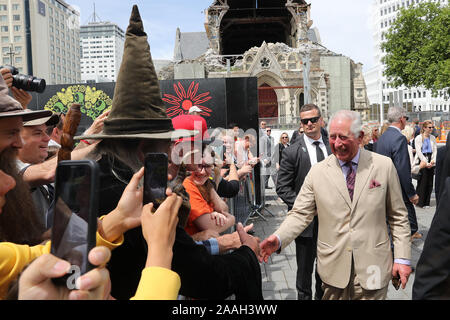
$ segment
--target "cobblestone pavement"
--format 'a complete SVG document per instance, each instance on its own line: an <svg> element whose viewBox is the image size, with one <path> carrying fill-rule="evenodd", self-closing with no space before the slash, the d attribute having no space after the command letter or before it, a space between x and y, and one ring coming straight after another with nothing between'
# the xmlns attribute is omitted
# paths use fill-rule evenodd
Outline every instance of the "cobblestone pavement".
<svg viewBox="0 0 450 320"><path fill-rule="evenodd" d="M275 254L270 257L267 264L261 264L261 268L263 285L263 295L266 300L296 300L297 294L295 287L296 277L296 272L295 241L279 254ZM276 195L274 189L266 189L266 206L267 210L263 210L262 214L268 221L264 221L261 217L251 218L248 223L254 223L254 227L255 235L263 240L273 233L285 219L287 211L287 206ZM419 226L419 232L423 234L423 238L412 241L412 266L415 267L422 251L424 242L428 233L429 228L435 212L435 198L433 192L431 203L431 207L428 209L416 208L416 213ZM405 289L397 291L390 284L388 292L388 300L410 300L412 296L412 287L414 280L414 273L412 273ZM314 295L314 286L315 280L312 276L313 285L312 286Z"/></svg>

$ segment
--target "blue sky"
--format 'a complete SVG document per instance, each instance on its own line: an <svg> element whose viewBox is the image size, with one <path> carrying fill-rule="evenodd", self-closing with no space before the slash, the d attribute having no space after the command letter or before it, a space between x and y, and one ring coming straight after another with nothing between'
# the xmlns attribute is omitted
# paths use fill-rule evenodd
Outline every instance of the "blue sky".
<svg viewBox="0 0 450 320"><path fill-rule="evenodd" d="M205 19L204 10L212 4L214 0L193 0L189 1L183 0L95 0L97 14L101 19L117 23L121 28L126 29L133 4L137 4L144 22L144 29L148 33L153 59L172 59L176 28L180 28L182 32L203 32ZM356 62L364 63L364 71L374 65L373 58L373 48L372 34L370 28L370 6L374 0L310 0L311 6L311 15L314 22L313 26L319 29L323 45L333 51L350 57ZM93 6L94 0L65 0L79 10L81 14L80 23L84 24L88 22L90 17L93 13Z"/></svg>

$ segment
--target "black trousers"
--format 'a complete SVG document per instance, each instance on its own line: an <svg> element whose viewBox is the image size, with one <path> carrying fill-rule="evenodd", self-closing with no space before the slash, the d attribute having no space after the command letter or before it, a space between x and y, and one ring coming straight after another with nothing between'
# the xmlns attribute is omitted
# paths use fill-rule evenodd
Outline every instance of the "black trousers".
<svg viewBox="0 0 450 320"><path fill-rule="evenodd" d="M277 178L276 180L277 175L275 174L271 174L273 175L266 175L262 176L264 177L264 185L266 189L269 185L269 178L271 177L273 182L276 188Z"/></svg>
<svg viewBox="0 0 450 320"><path fill-rule="evenodd" d="M420 176L418 180L416 191L419 197L419 201L417 205L420 207L426 206L430 206L431 192L432 194L435 167L431 168L424 168L419 171ZM427 158L431 158L431 153L429 157Z"/></svg>
<svg viewBox="0 0 450 320"><path fill-rule="evenodd" d="M298 294L298 300L312 300L312 275L317 252L317 231L314 232L314 237L298 237L295 239L296 247L297 273L296 282L296 286ZM323 295L322 282L317 272L317 267L316 265L315 277L316 281L315 286L315 293L314 300L321 300Z"/></svg>
<svg viewBox="0 0 450 320"><path fill-rule="evenodd" d="M412 204L409 200L409 199L404 201L406 207L408 212L408 219L410 224L411 234L412 235L418 231L418 224L415 209L413 204Z"/></svg>

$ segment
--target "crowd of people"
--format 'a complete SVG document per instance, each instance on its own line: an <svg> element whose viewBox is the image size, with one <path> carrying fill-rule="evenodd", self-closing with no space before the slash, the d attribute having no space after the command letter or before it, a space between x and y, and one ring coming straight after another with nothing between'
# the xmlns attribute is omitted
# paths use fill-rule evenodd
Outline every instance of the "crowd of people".
<svg viewBox="0 0 450 320"><path fill-rule="evenodd" d="M257 133L242 133L237 124L210 133L198 107L192 107L188 113L170 120L162 101L146 35L138 9L134 6L127 32L124 55L111 109L102 114L81 136L75 137L77 145L70 154L72 160L89 159L98 163L99 173L96 247L88 253L93 268L78 279L76 288L62 287L51 280L69 274L70 263L51 254L51 236L55 212L55 176L66 117L46 110L28 111L31 95L13 87L7 70L1 69L0 86L0 299L72 299L120 299L172 300L179 299L214 299L263 300L260 264L295 241L297 269L296 286L299 300L362 299L386 299L389 282L393 281L405 288L412 270L410 240L424 236L419 233L415 207L428 207L435 179L438 202L434 219L417 266L413 294L414 299L435 299L450 298L450 216L450 142L439 150L432 134L432 123L426 120L419 129L407 126L408 118L403 108L391 107L388 113L388 124L381 135L378 128L364 127L357 112L342 110L333 115L327 128L320 109L312 103L300 109L301 126L291 138L283 131L277 144L272 136L272 129L263 121ZM252 226L238 225L227 201L240 192L240 182L250 179L258 166L261 171L261 189L267 189L271 178L278 195L290 210L286 219L275 233L262 241L253 235ZM144 164L147 153L163 153L168 156L166 197L158 207L152 203L144 203ZM412 186L413 175L417 180L417 187ZM312 291L312 273L316 284Z"/></svg>
<svg viewBox="0 0 450 320"><path fill-rule="evenodd" d="M147 39L137 7L134 6L128 30L122 69L127 71L120 74L116 88L112 109L100 116L82 136L76 138L79 143L71 154L72 160L91 159L97 162L100 170L97 245L89 257L92 264L98 267L81 277L79 290L72 291L57 289L50 279L68 272L67 264L50 254L51 211L55 172L58 164L55 156L48 159L50 135L55 133L55 141L65 117L48 111L31 111L26 108L29 101L19 101L8 95L8 83L0 79L1 176L0 255L0 298L43 299L79 299L86 298L109 299L176 299L182 297L189 299L224 299L233 295L238 299L262 299L261 271L257 258L259 250L258 240L247 233L252 226L237 225L234 233L220 234L224 229L234 225L234 218L227 213L226 206L218 194L233 189L233 181L244 175L249 165L238 168L231 162L229 173L216 181L221 188L204 186L211 174L213 154L204 153L203 144L195 150L194 132L190 130L175 130L176 123L167 117L161 97ZM143 206L143 189L140 185L143 175L144 156L150 152L161 152L169 155L167 198L154 213L151 203ZM190 195L183 186L185 181L191 181L212 209L206 217L191 215ZM180 146L193 144L192 155L200 154L200 162L185 164L171 157ZM127 86L138 73L143 79L140 86ZM45 275L40 271L43 265L57 265L56 269L49 268ZM189 156L183 147L178 155L181 160ZM193 225L193 232L188 233L187 225ZM193 114L186 117L197 117Z"/></svg>

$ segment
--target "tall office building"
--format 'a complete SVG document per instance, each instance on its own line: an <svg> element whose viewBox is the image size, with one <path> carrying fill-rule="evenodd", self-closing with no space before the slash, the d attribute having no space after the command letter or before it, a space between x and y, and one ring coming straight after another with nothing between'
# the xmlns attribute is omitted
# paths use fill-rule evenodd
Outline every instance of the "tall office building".
<svg viewBox="0 0 450 320"><path fill-rule="evenodd" d="M113 23L109 22L98 22L94 21L82 26L80 34L81 40L81 80L84 82L107 82L116 81L119 71L122 59L125 39L125 33L120 27Z"/></svg>
<svg viewBox="0 0 450 320"><path fill-rule="evenodd" d="M450 111L450 100L445 90L440 90L437 97L432 97L431 91L421 88L392 88L383 74L384 66L381 62L381 58L385 55L381 49L381 44L385 39L385 35L395 20L401 8L417 5L422 2L427 2L431 0L374 0L372 7L372 34L374 41L374 47L373 49L375 66L369 70L364 74L369 98L371 104L380 104L381 99L386 106L393 103L407 105L411 106L408 111L418 112L423 111L442 111L446 112ZM448 5L448 0L434 0L431 2L440 3L443 5Z"/></svg>
<svg viewBox="0 0 450 320"><path fill-rule="evenodd" d="M79 31L79 13L67 3L61 0L0 0L0 32L1 60L3 65L15 65L21 73L29 74L46 79L47 84L56 84L77 83L81 81L80 64Z"/></svg>

